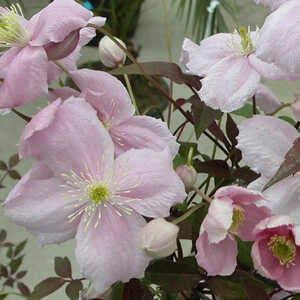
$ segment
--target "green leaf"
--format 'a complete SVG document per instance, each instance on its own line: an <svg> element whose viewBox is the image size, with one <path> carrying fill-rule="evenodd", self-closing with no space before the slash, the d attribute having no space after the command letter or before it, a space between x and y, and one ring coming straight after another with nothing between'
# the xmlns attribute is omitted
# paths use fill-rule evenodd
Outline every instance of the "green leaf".
<svg viewBox="0 0 300 300"><path fill-rule="evenodd" d="M15 180L19 180L21 179L21 175L15 170L9 170L8 172L10 177Z"/></svg>
<svg viewBox="0 0 300 300"><path fill-rule="evenodd" d="M43 298L53 293L65 284L65 280L59 277L51 277L42 281L36 285L30 297L29 296L29 300L38 300Z"/></svg>
<svg viewBox="0 0 300 300"><path fill-rule="evenodd" d="M196 286L198 282L203 278L196 267L195 269L193 266L183 263L177 263L170 261L166 259L156 261L149 266L146 270L145 274L147 279L152 283L159 285L164 290L168 292L177 292L191 289Z"/></svg>
<svg viewBox="0 0 300 300"><path fill-rule="evenodd" d="M293 126L297 125L296 124L296 121L291 118L287 116L279 116L278 118L287 122Z"/></svg>
<svg viewBox="0 0 300 300"><path fill-rule="evenodd" d="M14 254L15 257L19 255L24 249L27 243L27 239L23 241L18 244L15 249Z"/></svg>
<svg viewBox="0 0 300 300"><path fill-rule="evenodd" d="M13 256L13 248L11 247L9 247L6 253L7 258L12 258Z"/></svg>
<svg viewBox="0 0 300 300"><path fill-rule="evenodd" d="M83 288L83 286L80 280L72 280L71 283L66 286L65 292L67 296L68 296L70 300L78 300L79 298L80 292Z"/></svg>
<svg viewBox="0 0 300 300"><path fill-rule="evenodd" d="M11 260L11 262L9 264L11 270L11 274L13 274L17 272L17 271L21 265L23 261L24 256L20 256L19 258Z"/></svg>
<svg viewBox="0 0 300 300"><path fill-rule="evenodd" d="M7 293L3 294L0 294L0 300L2 300L6 298L9 294Z"/></svg>
<svg viewBox="0 0 300 300"><path fill-rule="evenodd" d="M61 257L55 257L55 272L58 276L66 278L72 278L72 269L70 261L67 256L63 258Z"/></svg>
<svg viewBox="0 0 300 300"><path fill-rule="evenodd" d="M1 230L0 233L0 243L4 242L7 236L7 234L5 230Z"/></svg>
<svg viewBox="0 0 300 300"><path fill-rule="evenodd" d="M198 99L199 98L193 97L195 98L191 99L192 105L192 111L193 115L194 123L196 138L198 139L203 132L204 131L216 120L220 119L222 115L222 112L218 110L215 110L209 107L203 102Z"/></svg>
<svg viewBox="0 0 300 300"><path fill-rule="evenodd" d="M253 115L253 108L252 104L246 104L241 108L232 112L232 114L233 114L247 118L251 118Z"/></svg>
<svg viewBox="0 0 300 300"><path fill-rule="evenodd" d="M17 154L12 155L9 159L9 167L10 169L16 166L19 162L19 155Z"/></svg>
<svg viewBox="0 0 300 300"><path fill-rule="evenodd" d="M7 170L8 170L7 164L3 161L0 161L0 170L6 171Z"/></svg>
<svg viewBox="0 0 300 300"><path fill-rule="evenodd" d="M253 269L253 263L251 257L251 248L253 243L251 242L245 242L241 240L236 236L237 243L238 247L238 262L251 269Z"/></svg>
<svg viewBox="0 0 300 300"><path fill-rule="evenodd" d="M112 292L110 296L110 300L122 300L123 292L124 288L124 284L120 282L117 283L112 286Z"/></svg>
<svg viewBox="0 0 300 300"><path fill-rule="evenodd" d="M183 156L177 154L173 161L173 167L175 170L178 166L183 165L187 163L187 159L185 157L181 157Z"/></svg>

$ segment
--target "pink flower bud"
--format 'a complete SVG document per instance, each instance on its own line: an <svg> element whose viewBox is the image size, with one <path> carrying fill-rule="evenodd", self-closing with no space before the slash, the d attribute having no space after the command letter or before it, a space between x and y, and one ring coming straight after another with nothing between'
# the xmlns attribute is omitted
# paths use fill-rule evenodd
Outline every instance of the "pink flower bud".
<svg viewBox="0 0 300 300"><path fill-rule="evenodd" d="M101 62L107 67L112 68L114 68L120 65L120 64L124 64L126 59L126 55L122 49L112 41L109 37L105 36L100 40L99 45L99 54ZM122 46L126 48L126 46L124 42L117 38L115 38Z"/></svg>
<svg viewBox="0 0 300 300"><path fill-rule="evenodd" d="M185 186L186 192L188 192L192 190L196 182L197 178L197 173L193 166L182 165L176 168L176 170L177 175L178 175L183 182Z"/></svg>
<svg viewBox="0 0 300 300"><path fill-rule="evenodd" d="M49 60L58 60L63 58L67 56L73 52L77 46L78 44L80 35L79 30L75 30L70 33L62 42L54 43L56 42L51 42L44 46L44 48L47 54Z"/></svg>
<svg viewBox="0 0 300 300"><path fill-rule="evenodd" d="M292 111L294 116L297 121L300 121L300 95L296 95L296 100L291 106Z"/></svg>
<svg viewBox="0 0 300 300"><path fill-rule="evenodd" d="M141 246L146 252L150 256L154 258L159 258L168 256L172 254L177 248L176 238L180 228L172 223L168 222L162 218L158 218L151 221L147 224L144 227L141 234Z"/></svg>

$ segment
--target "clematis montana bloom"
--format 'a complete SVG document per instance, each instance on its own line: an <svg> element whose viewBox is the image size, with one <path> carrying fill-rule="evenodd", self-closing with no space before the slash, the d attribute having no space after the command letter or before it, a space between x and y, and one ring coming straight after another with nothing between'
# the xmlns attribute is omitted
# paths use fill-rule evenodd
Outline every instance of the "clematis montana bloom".
<svg viewBox="0 0 300 300"><path fill-rule="evenodd" d="M270 7L273 11L274 10L276 9L284 3L285 3L291 0L253 0L258 4L262 4L262 5Z"/></svg>
<svg viewBox="0 0 300 300"><path fill-rule="evenodd" d="M205 269L209 276L220 275L229 275L233 273L236 267L237 247L234 234L244 241L253 241L254 239L252 232L256 224L265 218L271 215L271 211L265 206L256 207L256 202L265 200L261 193L236 186L229 186L221 188L216 192L214 200L211 202L208 213L203 222L200 229L200 234L196 242L197 252L196 258L199 265Z"/></svg>
<svg viewBox="0 0 300 300"><path fill-rule="evenodd" d="M280 68L291 75L293 77L300 78L300 46L297 42L300 38L299 24L300 20L300 2L297 0L291 0L281 6L271 14L267 18L261 30L257 45L257 56L267 63L273 63Z"/></svg>
<svg viewBox="0 0 300 300"><path fill-rule="evenodd" d="M300 136L296 129L287 122L271 116L254 116L254 117L246 120L238 125L239 131L237 148L241 150L244 162L255 171L261 174L261 177L251 183L248 187L253 189L260 190L267 184L276 173L284 159L286 154L292 146L294 141Z"/></svg>
<svg viewBox="0 0 300 300"><path fill-rule="evenodd" d="M260 82L262 76L271 79L287 79L288 75L272 64L266 63L257 58L255 51L257 45L256 41L259 35L259 31L251 32L242 27L239 32L235 32L232 34L222 33L214 35L204 40L198 45L187 39L184 40L182 51L181 61L189 72L204 77L201 81L203 86L199 92L200 98L209 106L215 109L219 109L224 112L230 112L242 107L247 100L254 96Z"/></svg>
<svg viewBox="0 0 300 300"><path fill-rule="evenodd" d="M286 290L298 292L300 291L300 284L299 280L300 268L300 227L294 226L292 220L286 216L273 216L262 221L254 228L255 240L251 253L255 269L263 276L277 281L282 288Z"/></svg>
<svg viewBox="0 0 300 300"><path fill-rule="evenodd" d="M150 148L154 150L159 151L168 146L173 157L177 154L179 146L175 138L169 130L165 122L148 116L134 116L134 107L128 94L126 89L119 80L105 72L83 69L70 72L70 76L81 91L81 97L91 104L98 112L98 116L110 134L115 146L116 155L133 148L137 149L142 148ZM50 93L50 101L59 97L65 99L72 95L76 96L80 95L78 91L73 90L69 88L59 88Z"/></svg>
<svg viewBox="0 0 300 300"><path fill-rule="evenodd" d="M34 167L21 179L9 195L4 205L6 215L10 217L19 225L23 226L36 235L42 245L62 242L76 236L76 257L84 276L93 281L95 290L101 293L107 290L116 281L127 281L133 277L141 278L149 260L146 254L139 246L141 230L146 223L141 215L156 218L168 216L170 207L177 202L182 202L186 196L183 184L173 169L172 158L167 147L164 151L156 152L149 149L131 150L122 154L114 161L114 145L108 133L99 120L96 112L85 100L71 98L63 102L57 100L38 113L25 128L20 144L20 157L30 157L36 160Z"/></svg>
<svg viewBox="0 0 300 300"><path fill-rule="evenodd" d="M48 90L48 82L53 79L57 78L58 69L51 60L61 60L67 65L74 66L74 59L78 58L80 48L93 37L95 30L88 28L83 28L89 23L94 23L101 26L105 23L105 18L97 17L92 18L92 13L77 3L73 0L56 0L27 21L23 16L19 6L13 6L10 8L0 8L0 19L1 23L0 34L0 47L8 49L0 58L0 76L1 80L0 91L0 108L10 108L24 105L43 95L47 94ZM15 88L22 82L22 88Z"/></svg>

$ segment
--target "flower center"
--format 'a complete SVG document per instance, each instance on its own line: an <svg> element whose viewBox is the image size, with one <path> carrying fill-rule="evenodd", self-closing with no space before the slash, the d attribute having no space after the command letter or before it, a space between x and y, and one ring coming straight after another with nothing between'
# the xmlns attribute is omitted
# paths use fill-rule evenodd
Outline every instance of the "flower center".
<svg viewBox="0 0 300 300"><path fill-rule="evenodd" d="M232 224L229 230L230 232L235 233L236 233L239 227L244 225L245 217L244 212L242 208L237 206L234 206L233 214L232 219Z"/></svg>
<svg viewBox="0 0 300 300"><path fill-rule="evenodd" d="M8 8L0 8L0 48L8 48L16 46L24 46L28 43L30 39L30 35L24 27L22 23L23 14L20 6L18 5L13 5Z"/></svg>
<svg viewBox="0 0 300 300"><path fill-rule="evenodd" d="M93 201L94 203L99 205L100 204L104 201L108 199L110 194L109 190L104 184L100 184L98 185L90 185L87 187L88 199Z"/></svg>
<svg viewBox="0 0 300 300"><path fill-rule="evenodd" d="M268 247L272 252L273 256L279 260L281 265L286 265L286 267L290 267L293 263L295 259L296 255L296 247L293 241L284 236L273 235L270 239L268 243Z"/></svg>
<svg viewBox="0 0 300 300"><path fill-rule="evenodd" d="M250 29L247 30L245 27L241 26L239 29L239 33L241 38L241 43L244 55L247 55L254 51L254 47L251 38L250 33Z"/></svg>

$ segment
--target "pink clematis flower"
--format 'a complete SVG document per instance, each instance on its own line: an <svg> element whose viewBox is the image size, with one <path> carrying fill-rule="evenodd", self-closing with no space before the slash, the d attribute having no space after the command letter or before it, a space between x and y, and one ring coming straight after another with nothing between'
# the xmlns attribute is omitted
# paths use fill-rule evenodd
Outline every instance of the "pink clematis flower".
<svg viewBox="0 0 300 300"><path fill-rule="evenodd" d="M299 25L300 19L300 2L297 0L291 0L286 3L281 5L278 9L268 16L261 30L256 49L257 55L258 57L267 63L273 63L286 72L287 72L293 77L299 78L300 74L300 47L298 41L300 37Z"/></svg>
<svg viewBox="0 0 300 300"><path fill-rule="evenodd" d="M291 0L253 0L258 4L262 4L262 5L270 7L273 11L274 10L276 9L284 3L285 3Z"/></svg>
<svg viewBox="0 0 300 300"><path fill-rule="evenodd" d="M0 19L1 23L0 34L0 47L9 49L0 57L0 77L2 80L0 87L0 108L10 108L24 105L43 95L47 94L48 90L48 82L56 78L60 73L51 60L62 60L66 68L74 68L76 58L78 58L80 48L90 40L95 35L95 30L90 28L83 28L89 23L94 23L101 26L105 23L105 18L97 17L92 18L92 13L77 3L73 0L56 0L27 21L23 16L19 6L13 6L10 8L0 8ZM22 82L22 89L15 88Z"/></svg>
<svg viewBox="0 0 300 300"><path fill-rule="evenodd" d="M147 116L134 116L134 107L128 94L126 89L119 80L105 72L83 69L70 72L70 76L76 84L81 89L81 96L93 106L97 110L98 116L110 134L115 146L116 155L133 148L137 149L142 148L150 148L154 150L159 151L168 146L173 157L177 154L179 146L175 138L171 133L165 123L160 120ZM58 98L65 99L71 96L79 96L79 92L69 88L59 88L50 93L50 101Z"/></svg>
<svg viewBox="0 0 300 300"><path fill-rule="evenodd" d="M254 241L254 236L251 232L258 222L271 215L271 211L267 207L263 206L257 207L256 202L265 200L261 193L236 186L229 186L221 188L216 192L215 197L209 208L208 213L203 222L200 229L200 234L196 243L197 251L196 257L198 264L206 270L209 276L222 275L229 275L233 273L236 267L237 247L234 234L244 241Z"/></svg>
<svg viewBox="0 0 300 300"><path fill-rule="evenodd" d="M256 41L259 35L259 31L253 32L248 31L244 28L241 28L239 34L237 31L232 34L222 33L214 35L204 40L198 45L187 39L184 40L182 52L181 61L189 72L204 77L199 95L206 104L215 109L219 109L224 112L230 112L242 107L247 100L254 96L260 82L262 76L271 79L287 79L288 75L272 64L265 63L258 58L255 53L257 45Z"/></svg>
<svg viewBox="0 0 300 300"><path fill-rule="evenodd" d="M270 181L277 171L284 160L286 154L292 146L294 141L300 136L295 128L285 121L269 116L254 116L254 117L246 120L238 125L239 131L237 148L241 150L244 162L255 171L261 174L261 177L251 183L248 187L249 188L261 191L266 184Z"/></svg>
<svg viewBox="0 0 300 300"><path fill-rule="evenodd" d="M300 284L299 280L300 272L300 227L294 226L291 219L286 216L273 216L262 221L254 228L255 240L251 253L255 269L263 276L277 281L282 288L286 290L298 292L300 291Z"/></svg>
<svg viewBox="0 0 300 300"><path fill-rule="evenodd" d="M63 102L57 100L38 113L25 128L20 144L20 156L34 158L36 162L33 168L22 178L11 192L4 204L5 214L13 219L18 225L23 226L36 235L42 245L62 242L76 236L76 256L82 272L85 276L94 282L94 288L100 293L105 292L116 281L127 281L133 277L141 278L150 259L139 246L141 230L146 223L142 215L155 218L168 216L170 207L176 203L184 200L186 195L181 181L173 169L172 158L167 147L164 151L156 152L149 149L131 150L122 154L114 161L114 145L109 135L99 120L96 112L85 100L71 98Z"/></svg>

